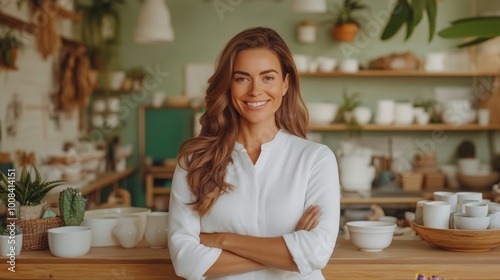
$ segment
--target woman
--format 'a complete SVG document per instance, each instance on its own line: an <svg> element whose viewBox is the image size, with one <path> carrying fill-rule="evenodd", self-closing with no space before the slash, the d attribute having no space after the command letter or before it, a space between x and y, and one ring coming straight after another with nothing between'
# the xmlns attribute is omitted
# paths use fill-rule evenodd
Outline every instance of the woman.
<svg viewBox="0 0 500 280"><path fill-rule="evenodd" d="M189 279L276 279L324 279L320 271L326 264L332 253L338 233L339 219L339 180L335 157L328 147L305 140L307 117L307 112L299 90L298 75L290 51L280 36L273 30L266 28L255 28L243 31L230 40L221 55L214 74L209 81L206 98L206 112L201 119L202 129L199 136L185 141L181 147L172 187L169 220L169 249L176 272L180 276Z"/></svg>

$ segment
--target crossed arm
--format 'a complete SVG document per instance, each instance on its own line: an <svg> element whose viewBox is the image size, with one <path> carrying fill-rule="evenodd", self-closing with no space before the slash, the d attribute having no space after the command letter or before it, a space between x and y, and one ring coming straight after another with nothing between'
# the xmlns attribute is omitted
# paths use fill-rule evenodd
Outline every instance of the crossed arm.
<svg viewBox="0 0 500 280"><path fill-rule="evenodd" d="M282 237L258 237L226 233L202 233L200 236L200 241L202 245L223 249L217 261L206 271L205 276L212 276L234 274L254 271L270 267L291 271L299 271ZM295 231L304 230L309 231L313 229L317 226L321 212L318 206L310 206L303 214L296 227Z"/></svg>

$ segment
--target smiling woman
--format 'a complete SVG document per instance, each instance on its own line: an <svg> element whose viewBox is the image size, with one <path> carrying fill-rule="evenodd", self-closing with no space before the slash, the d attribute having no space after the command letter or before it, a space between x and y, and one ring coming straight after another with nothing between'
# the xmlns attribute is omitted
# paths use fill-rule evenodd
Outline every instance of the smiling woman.
<svg viewBox="0 0 500 280"><path fill-rule="evenodd" d="M324 279L321 270L327 263L332 253L338 232L339 220L339 181L335 156L327 146L305 140L307 113L300 91L297 71L288 47L276 32L267 28L255 28L243 31L231 39L222 53L206 93L206 112L201 118L202 129L199 136L188 140L181 146L171 192L169 222L169 249L177 275L190 279L295 279Z"/></svg>

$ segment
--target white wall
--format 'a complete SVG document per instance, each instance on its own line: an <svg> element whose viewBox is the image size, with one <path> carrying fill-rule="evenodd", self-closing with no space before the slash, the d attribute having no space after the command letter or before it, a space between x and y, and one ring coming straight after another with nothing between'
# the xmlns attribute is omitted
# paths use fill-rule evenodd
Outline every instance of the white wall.
<svg viewBox="0 0 500 280"><path fill-rule="evenodd" d="M56 71L59 67L59 62L62 52L45 60L36 50L34 36L15 32L24 39L25 45L19 54L17 64L18 71L10 71L0 70L0 119L2 126L2 141L0 149L3 152L10 152L13 156L16 150L23 150L36 153L37 162L43 160L47 155L60 152L65 141L75 140L78 135L78 115L76 111L70 114L59 115L59 126L55 120L51 106L50 95L57 92L58 87ZM2 1L0 9L4 12L28 21L30 17L29 8L25 5L18 9L14 0ZM13 101L15 94L21 105L21 113L15 121L16 134L7 135L6 126L12 124L13 118L7 116L13 112L9 108L8 104ZM68 37L72 37L72 23L66 19L59 19L58 25L61 33ZM71 6L71 0L60 0L66 6ZM6 32L8 28L0 25L0 33Z"/></svg>

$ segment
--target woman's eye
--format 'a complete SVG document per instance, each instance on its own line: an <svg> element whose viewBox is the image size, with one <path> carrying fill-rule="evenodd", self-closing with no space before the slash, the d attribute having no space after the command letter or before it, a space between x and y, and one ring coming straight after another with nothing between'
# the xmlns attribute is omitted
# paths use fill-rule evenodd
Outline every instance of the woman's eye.
<svg viewBox="0 0 500 280"><path fill-rule="evenodd" d="M238 82L244 82L249 80L245 77L237 77L235 80Z"/></svg>
<svg viewBox="0 0 500 280"><path fill-rule="evenodd" d="M270 81L274 80L274 77L272 76L265 76L264 79L266 81Z"/></svg>

